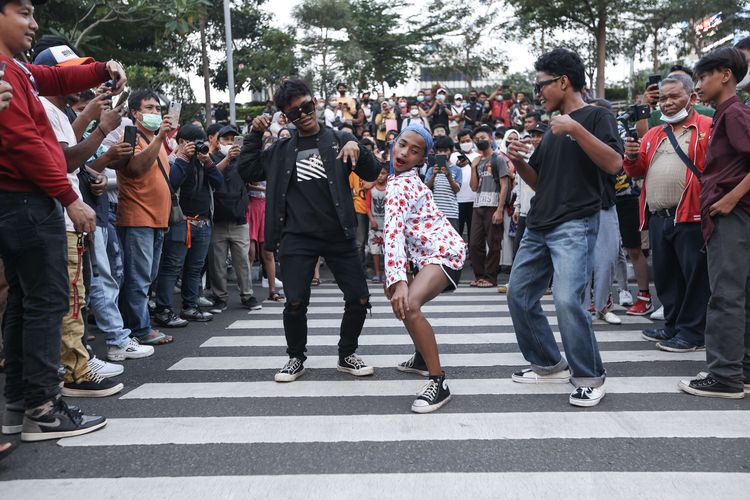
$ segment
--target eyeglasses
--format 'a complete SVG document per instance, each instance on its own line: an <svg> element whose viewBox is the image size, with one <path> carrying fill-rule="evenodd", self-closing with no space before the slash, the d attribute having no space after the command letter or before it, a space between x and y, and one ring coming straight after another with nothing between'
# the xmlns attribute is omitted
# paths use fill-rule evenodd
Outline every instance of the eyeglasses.
<svg viewBox="0 0 750 500"><path fill-rule="evenodd" d="M551 84L561 79L562 75L552 79L541 81L536 82L534 85L534 91L535 95L539 95L541 93L542 89Z"/></svg>
<svg viewBox="0 0 750 500"><path fill-rule="evenodd" d="M315 106L312 100L312 98L308 98L300 107L290 109L289 111L284 113L288 120L292 122L295 122L302 118L303 115L308 115L312 114L315 110Z"/></svg>

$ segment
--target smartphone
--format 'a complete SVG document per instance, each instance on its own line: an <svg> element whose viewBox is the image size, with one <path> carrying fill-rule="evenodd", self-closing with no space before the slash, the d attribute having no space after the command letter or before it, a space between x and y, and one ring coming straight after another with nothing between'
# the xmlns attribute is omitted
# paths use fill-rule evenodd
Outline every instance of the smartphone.
<svg viewBox="0 0 750 500"><path fill-rule="evenodd" d="M441 168L445 168L447 165L448 156L444 154L436 154L435 157L435 162L437 166Z"/></svg>
<svg viewBox="0 0 750 500"><path fill-rule="evenodd" d="M652 86L654 85L658 85L662 78L663 77L659 74L652 74L654 75L649 75L648 79L647 88Z"/></svg>
<svg viewBox="0 0 750 500"><path fill-rule="evenodd" d="M135 126L126 126L124 129L124 137L123 141L131 145L131 147L135 148L136 141L137 129Z"/></svg>
<svg viewBox="0 0 750 500"><path fill-rule="evenodd" d="M4 73L3 74L3 76L0 76L0 80L2 80L4 76L4 74L6 67L6 63L4 60L1 64L0 62L0 72Z"/></svg>
<svg viewBox="0 0 750 500"><path fill-rule="evenodd" d="M172 124L173 128L177 128L179 126L182 103L180 102L172 101L170 104L168 114L172 119Z"/></svg>
<svg viewBox="0 0 750 500"><path fill-rule="evenodd" d="M237 146L242 147L244 143L244 137L240 135L236 135L234 139L234 145Z"/></svg>
<svg viewBox="0 0 750 500"><path fill-rule="evenodd" d="M129 92L127 91L123 91L118 97L117 101L114 105L115 108L120 106L127 102L127 100L129 96Z"/></svg>
<svg viewBox="0 0 750 500"><path fill-rule="evenodd" d="M469 157L463 154L459 154L458 157L458 158L460 161L464 161L468 163L470 163Z"/></svg>

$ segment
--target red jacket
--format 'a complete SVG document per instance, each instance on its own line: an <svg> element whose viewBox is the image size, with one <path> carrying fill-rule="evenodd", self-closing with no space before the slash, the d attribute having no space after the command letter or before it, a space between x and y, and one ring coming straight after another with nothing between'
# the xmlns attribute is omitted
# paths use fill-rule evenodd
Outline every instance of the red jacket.
<svg viewBox="0 0 750 500"><path fill-rule="evenodd" d="M0 114L0 192L32 193L44 193L59 200L66 207L78 199L67 177L67 164L62 150L38 96L59 96L71 94L97 86L110 78L103 62L80 66L56 67L25 65L33 77L38 94L31 79L13 60L0 54L0 62L7 62L4 79L13 86L13 95L9 108Z"/></svg>
<svg viewBox="0 0 750 500"><path fill-rule="evenodd" d="M668 140L663 124L649 129L642 139L639 156L636 160L631 160L626 154L623 165L624 169L628 176L636 178L646 178L655 153L663 142ZM712 119L692 110L685 127L693 129L687 154L701 173L704 168L711 128ZM701 187L700 182L690 169L686 167L685 187L676 211L675 223L700 223L701 219L700 200ZM648 225L649 213L646 206L646 186L644 182L640 197L641 230L647 229Z"/></svg>

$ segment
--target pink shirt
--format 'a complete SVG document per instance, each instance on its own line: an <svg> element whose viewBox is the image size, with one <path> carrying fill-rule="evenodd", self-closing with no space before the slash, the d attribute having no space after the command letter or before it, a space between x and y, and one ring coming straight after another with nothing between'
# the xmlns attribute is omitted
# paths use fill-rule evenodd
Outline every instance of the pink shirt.
<svg viewBox="0 0 750 500"><path fill-rule="evenodd" d="M439 264L455 270L462 269L465 259L465 243L434 203L432 192L420 179L415 168L399 175L389 177L387 185L384 242L386 287L400 281L407 281L406 273L408 260L414 262L419 270L427 264Z"/></svg>

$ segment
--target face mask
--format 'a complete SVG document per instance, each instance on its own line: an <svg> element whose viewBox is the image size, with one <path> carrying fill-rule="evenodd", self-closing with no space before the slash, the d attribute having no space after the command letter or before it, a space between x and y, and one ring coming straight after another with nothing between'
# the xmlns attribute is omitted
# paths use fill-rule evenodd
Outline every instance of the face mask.
<svg viewBox="0 0 750 500"><path fill-rule="evenodd" d="M159 130L162 122L162 116L159 114L147 114L143 113L142 116L141 125L148 130L153 132Z"/></svg>
<svg viewBox="0 0 750 500"><path fill-rule="evenodd" d="M176 140L174 139L169 139L167 143L169 149L173 151L177 149L178 144Z"/></svg>
<svg viewBox="0 0 750 500"><path fill-rule="evenodd" d="M748 72L744 78L737 84L737 88L744 90L749 84L750 86L750 70L748 70Z"/></svg>
<svg viewBox="0 0 750 500"><path fill-rule="evenodd" d="M418 96L417 97L416 99L418 103L419 101L420 103L424 101L424 96L420 96L422 95Z"/></svg>
<svg viewBox="0 0 750 500"><path fill-rule="evenodd" d="M416 109L412 109L410 112L411 116L415 117L419 115L419 111Z"/></svg>
<svg viewBox="0 0 750 500"><path fill-rule="evenodd" d="M470 99L471 102L476 102L477 98L475 96L471 96Z"/></svg>
<svg viewBox="0 0 750 500"><path fill-rule="evenodd" d="M678 123L685 119L689 113L687 108L684 108L672 116L668 116L662 112L661 121L671 124Z"/></svg>
<svg viewBox="0 0 750 500"><path fill-rule="evenodd" d="M459 99L457 100L455 100L455 104L460 107L463 103L463 101Z"/></svg>
<svg viewBox="0 0 750 500"><path fill-rule="evenodd" d="M219 151L220 151L222 155L227 156L232 146L231 144L221 144L219 147Z"/></svg>
<svg viewBox="0 0 750 500"><path fill-rule="evenodd" d="M505 98L501 95L499 95L495 97L496 101L501 101Z"/></svg>
<svg viewBox="0 0 750 500"><path fill-rule="evenodd" d="M393 100L389 100L388 102L390 107L395 107L395 102Z"/></svg>
<svg viewBox="0 0 750 500"><path fill-rule="evenodd" d="M441 101L445 101L446 96L443 94L438 94L436 97L437 100L443 102Z"/></svg>
<svg viewBox="0 0 750 500"><path fill-rule="evenodd" d="M470 152L472 151L474 146L473 143L469 142L465 142L467 143L460 143L460 149L464 152Z"/></svg>
<svg viewBox="0 0 750 500"><path fill-rule="evenodd" d="M476 145L479 150L484 151L488 150L490 147L490 142L487 140L480 140L476 142Z"/></svg>

